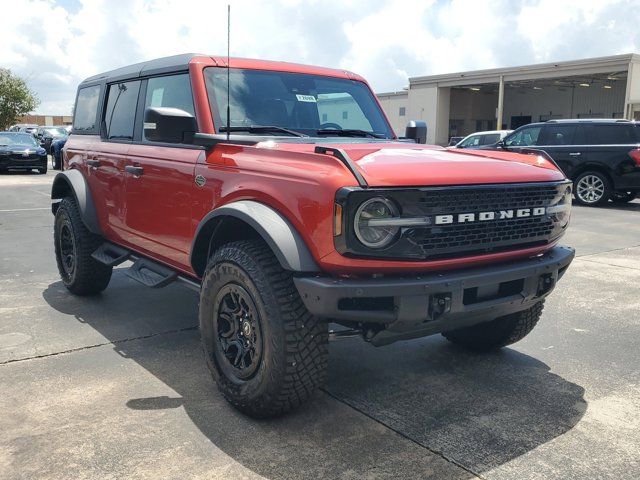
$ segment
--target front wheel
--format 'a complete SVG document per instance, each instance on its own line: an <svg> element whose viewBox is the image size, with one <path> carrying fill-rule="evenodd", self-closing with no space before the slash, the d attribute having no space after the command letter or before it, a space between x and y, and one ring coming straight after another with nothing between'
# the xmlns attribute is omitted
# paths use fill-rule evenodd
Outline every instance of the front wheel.
<svg viewBox="0 0 640 480"><path fill-rule="evenodd" d="M495 350L514 343L520 340L530 333L540 319L544 304L544 299L528 309L498 318L492 321L479 324L443 333L444 337L454 343L476 351L488 351Z"/></svg>
<svg viewBox="0 0 640 480"><path fill-rule="evenodd" d="M283 269L267 245L258 239L230 243L220 248L210 260L202 281L199 317L202 344L208 366L222 394L233 406L252 417L261 418L280 415L300 405L325 381L328 352L328 335L326 322L313 317L305 308L293 283L291 273Z"/></svg>
<svg viewBox="0 0 640 480"><path fill-rule="evenodd" d="M102 243L102 238L90 232L82 221L78 207L74 199L66 197L60 203L56 211L54 229L54 242L57 264L61 279L66 288L73 293L80 296L96 294L107 288L113 269L93 259L91 255Z"/></svg>

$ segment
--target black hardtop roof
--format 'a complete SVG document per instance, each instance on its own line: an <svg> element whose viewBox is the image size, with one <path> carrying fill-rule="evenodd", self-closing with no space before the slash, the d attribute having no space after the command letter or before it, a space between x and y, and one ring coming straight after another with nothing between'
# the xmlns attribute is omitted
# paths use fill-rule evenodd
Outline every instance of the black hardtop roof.
<svg viewBox="0 0 640 480"><path fill-rule="evenodd" d="M207 55L192 53L183 54L165 57L160 58L123 67L86 78L81 85L118 81L137 78L150 75L154 75L188 70L188 65L191 59L198 56L205 56Z"/></svg>

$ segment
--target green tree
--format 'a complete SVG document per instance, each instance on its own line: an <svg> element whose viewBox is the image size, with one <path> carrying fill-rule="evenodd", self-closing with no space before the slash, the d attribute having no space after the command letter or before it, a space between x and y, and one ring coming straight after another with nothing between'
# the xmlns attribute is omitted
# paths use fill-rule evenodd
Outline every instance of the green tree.
<svg viewBox="0 0 640 480"><path fill-rule="evenodd" d="M34 110L39 104L39 100L35 94L28 87L25 80L15 75L8 69L0 68L0 128L6 128L17 121L18 118Z"/></svg>

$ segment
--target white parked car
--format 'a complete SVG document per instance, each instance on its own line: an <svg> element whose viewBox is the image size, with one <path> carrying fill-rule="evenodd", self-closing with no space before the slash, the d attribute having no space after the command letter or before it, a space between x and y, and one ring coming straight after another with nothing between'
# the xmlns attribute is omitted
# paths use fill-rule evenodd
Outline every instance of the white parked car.
<svg viewBox="0 0 640 480"><path fill-rule="evenodd" d="M483 146L495 144L513 131L511 130L495 130L491 131L477 132L469 135L464 138L453 147L455 148L478 148Z"/></svg>

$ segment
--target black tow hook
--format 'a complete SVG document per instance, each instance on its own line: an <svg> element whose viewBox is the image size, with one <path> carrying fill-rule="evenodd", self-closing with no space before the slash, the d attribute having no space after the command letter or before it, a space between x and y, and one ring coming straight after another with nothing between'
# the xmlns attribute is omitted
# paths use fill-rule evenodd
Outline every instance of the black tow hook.
<svg viewBox="0 0 640 480"><path fill-rule="evenodd" d="M452 299L450 294L437 294L430 297L429 314L430 318L434 320L447 313L451 311L451 307Z"/></svg>

